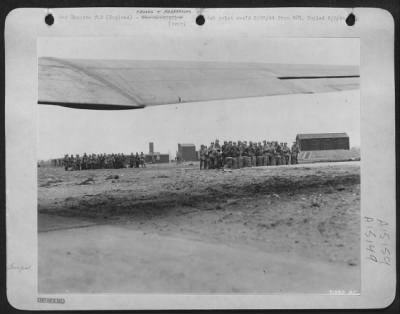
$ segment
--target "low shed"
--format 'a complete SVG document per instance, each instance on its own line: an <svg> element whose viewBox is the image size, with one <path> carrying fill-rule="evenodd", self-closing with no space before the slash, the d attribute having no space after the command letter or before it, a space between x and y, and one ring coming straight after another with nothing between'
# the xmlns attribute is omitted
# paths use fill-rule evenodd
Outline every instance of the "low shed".
<svg viewBox="0 0 400 314"><path fill-rule="evenodd" d="M350 145L349 136L345 133L316 133L314 134L298 134L296 137L296 142L299 147L300 151L307 151L330 150L346 150L350 149Z"/></svg>
<svg viewBox="0 0 400 314"><path fill-rule="evenodd" d="M146 154L145 157L145 162L148 163L169 163L170 159L170 158L169 154L162 154L158 152L152 152L154 153Z"/></svg>
<svg viewBox="0 0 400 314"><path fill-rule="evenodd" d="M199 159L198 158L195 146L194 144L178 144L178 155L182 161L196 161Z"/></svg>

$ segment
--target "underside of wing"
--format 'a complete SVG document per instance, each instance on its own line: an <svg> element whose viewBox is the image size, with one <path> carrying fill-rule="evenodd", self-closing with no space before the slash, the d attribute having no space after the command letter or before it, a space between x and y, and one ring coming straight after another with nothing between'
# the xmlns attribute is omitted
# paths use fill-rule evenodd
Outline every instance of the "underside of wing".
<svg viewBox="0 0 400 314"><path fill-rule="evenodd" d="M73 108L96 109L137 109L145 106L205 101L278 95L320 93L355 89L359 89L359 66L294 65L284 64L208 62L182 61L105 60L61 59L42 57L39 61L39 104L59 105Z"/></svg>

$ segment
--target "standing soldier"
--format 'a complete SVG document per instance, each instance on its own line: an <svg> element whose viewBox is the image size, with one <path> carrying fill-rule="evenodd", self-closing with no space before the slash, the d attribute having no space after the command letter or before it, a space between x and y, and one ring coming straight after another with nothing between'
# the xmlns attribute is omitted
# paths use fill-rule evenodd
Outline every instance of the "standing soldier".
<svg viewBox="0 0 400 314"><path fill-rule="evenodd" d="M134 167L135 162L135 158L133 152L131 152L129 159L129 167L132 168Z"/></svg>
<svg viewBox="0 0 400 314"><path fill-rule="evenodd" d="M229 141L225 147L225 151L223 153L223 159L224 167L226 166L229 168L233 168L233 146L232 141Z"/></svg>
<svg viewBox="0 0 400 314"><path fill-rule="evenodd" d="M105 154L99 154L98 159L99 157L99 167L100 169L104 169L104 166Z"/></svg>
<svg viewBox="0 0 400 314"><path fill-rule="evenodd" d="M80 171L81 169L81 159L79 155L80 154L76 154L75 161L75 170L76 170Z"/></svg>
<svg viewBox="0 0 400 314"><path fill-rule="evenodd" d="M204 147L205 153L204 151L205 157L205 164L204 169L210 169L210 158L209 151L207 145L204 145Z"/></svg>
<svg viewBox="0 0 400 314"><path fill-rule="evenodd" d="M94 155L94 161L95 169L99 169L100 165L99 155L95 154Z"/></svg>
<svg viewBox="0 0 400 314"><path fill-rule="evenodd" d="M291 150L291 164L298 164L298 158L299 148L296 142L293 142L293 144Z"/></svg>
<svg viewBox="0 0 400 314"><path fill-rule="evenodd" d="M244 143L240 141L238 141L238 148L239 152L238 161L238 168L243 168L244 166L244 149L245 151Z"/></svg>
<svg viewBox="0 0 400 314"><path fill-rule="evenodd" d="M106 160L107 156L104 152L101 156L101 165L102 169L105 169L106 167Z"/></svg>
<svg viewBox="0 0 400 314"><path fill-rule="evenodd" d="M257 162L257 156L258 144L257 142L253 142L253 153L252 162L252 166L254 166L254 167L258 165Z"/></svg>
<svg viewBox="0 0 400 314"><path fill-rule="evenodd" d="M243 157L242 161L243 159L243 165L241 166L246 167L248 166L248 148L247 141L243 141L242 143L241 156Z"/></svg>
<svg viewBox="0 0 400 314"><path fill-rule="evenodd" d="M207 168L206 161L207 149L205 145L201 145L200 154L200 170L205 169Z"/></svg>
<svg viewBox="0 0 400 314"><path fill-rule="evenodd" d="M68 153L67 155L66 153L63 159L63 165L66 172L68 169L69 157Z"/></svg>
<svg viewBox="0 0 400 314"><path fill-rule="evenodd" d="M68 160L68 169L73 170L74 170L75 163L75 159L73 155L74 154L71 154Z"/></svg>
<svg viewBox="0 0 400 314"><path fill-rule="evenodd" d="M221 145L221 150L223 158L225 158L225 154L227 150L228 146L228 142L227 141L223 141L225 142Z"/></svg>
<svg viewBox="0 0 400 314"><path fill-rule="evenodd" d="M87 156L86 164L86 168L87 170L91 169L91 162L92 156L93 155L89 154Z"/></svg>
<svg viewBox="0 0 400 314"><path fill-rule="evenodd" d="M140 162L140 157L138 153L139 152L136 152L135 159L135 168L139 168Z"/></svg>
<svg viewBox="0 0 400 314"><path fill-rule="evenodd" d="M211 143L207 150L208 162L208 169L214 169L215 159L214 150L214 142L211 142Z"/></svg>
<svg viewBox="0 0 400 314"><path fill-rule="evenodd" d="M289 147L288 148L287 143L284 143L283 146L282 150L284 155L284 163L285 165L289 165L290 159L290 155L291 155Z"/></svg>
<svg viewBox="0 0 400 314"><path fill-rule="evenodd" d="M107 167L108 169L112 169L112 158L111 154L108 154L106 159L107 161Z"/></svg>
<svg viewBox="0 0 400 314"><path fill-rule="evenodd" d="M121 158L120 153L117 153L115 156L115 167L116 169L120 169L121 167Z"/></svg>
<svg viewBox="0 0 400 314"><path fill-rule="evenodd" d="M111 169L114 169L115 167L115 157L114 153L112 153L109 160L109 165Z"/></svg>
<svg viewBox="0 0 400 314"><path fill-rule="evenodd" d="M146 167L145 162L145 158L143 152L141 152L140 157L140 165L143 167L141 168L145 168Z"/></svg>
<svg viewBox="0 0 400 314"><path fill-rule="evenodd" d="M215 143L214 146L214 147L212 151L213 167L213 169L218 169L219 167L219 155L220 153L219 148L215 147Z"/></svg>
<svg viewBox="0 0 400 314"><path fill-rule="evenodd" d="M127 168L127 156L124 155L124 153L121 153L122 159L122 166L123 168Z"/></svg>
<svg viewBox="0 0 400 314"><path fill-rule="evenodd" d="M81 166L82 170L86 170L87 168L87 166L88 158L86 153L84 153L82 157L82 159Z"/></svg>
<svg viewBox="0 0 400 314"><path fill-rule="evenodd" d="M274 152L275 165L280 165L281 163L281 148L278 142L276 141L275 140L274 147L275 151Z"/></svg>
<svg viewBox="0 0 400 314"><path fill-rule="evenodd" d="M109 154L105 154L104 152L104 160L103 165L104 169L108 169L109 167Z"/></svg>
<svg viewBox="0 0 400 314"><path fill-rule="evenodd" d="M93 154L93 169L98 169L98 158L97 154Z"/></svg>
<svg viewBox="0 0 400 314"><path fill-rule="evenodd" d="M122 152L120 155L120 168L125 168L125 156Z"/></svg>
<svg viewBox="0 0 400 314"><path fill-rule="evenodd" d="M90 169L88 170L92 169L92 163L93 165L92 158L93 160L92 154L89 154L88 156L87 165L87 169Z"/></svg>
<svg viewBox="0 0 400 314"><path fill-rule="evenodd" d="M262 165L265 166L267 165L266 156L265 158L264 148L266 145L266 141L264 140L262 144L261 142L260 149L260 153L262 157Z"/></svg>
<svg viewBox="0 0 400 314"><path fill-rule="evenodd" d="M270 146L269 150L271 157L271 165L276 165L276 150L277 142L270 142Z"/></svg>
<svg viewBox="0 0 400 314"><path fill-rule="evenodd" d="M254 145L252 141L249 141L249 145L247 149L247 154L249 158L248 159L248 166L251 167L256 166L255 150Z"/></svg>
<svg viewBox="0 0 400 314"><path fill-rule="evenodd" d="M268 145L266 139L265 141L264 139L262 148L263 158L263 165L265 165L265 166L269 165L268 149Z"/></svg>
<svg viewBox="0 0 400 314"><path fill-rule="evenodd" d="M92 154L92 169L97 169L97 156L96 154Z"/></svg>
<svg viewBox="0 0 400 314"><path fill-rule="evenodd" d="M261 142L258 142L258 143L255 148L256 164L256 166L263 166L263 160L262 151L262 147Z"/></svg>
<svg viewBox="0 0 400 314"><path fill-rule="evenodd" d="M231 147L232 164L232 168L234 169L238 168L238 158L240 153L239 151L239 147L238 147L236 142L233 142L232 149Z"/></svg>
<svg viewBox="0 0 400 314"><path fill-rule="evenodd" d="M271 154L271 165L277 165L277 154L276 150L278 145L276 141L270 143L270 150L269 150Z"/></svg>
<svg viewBox="0 0 400 314"><path fill-rule="evenodd" d="M222 153L221 148L217 148L216 147L215 152L216 168L219 169L223 166L223 157Z"/></svg>
<svg viewBox="0 0 400 314"><path fill-rule="evenodd" d="M284 143L282 141L280 144L280 153L281 165L284 165L285 163L285 159L283 147L284 147Z"/></svg>
<svg viewBox="0 0 400 314"><path fill-rule="evenodd" d="M229 142L225 141L224 142L221 146L220 151L221 149L221 157L222 163L221 161L221 165L223 168L226 163L226 160L228 147L228 143Z"/></svg>

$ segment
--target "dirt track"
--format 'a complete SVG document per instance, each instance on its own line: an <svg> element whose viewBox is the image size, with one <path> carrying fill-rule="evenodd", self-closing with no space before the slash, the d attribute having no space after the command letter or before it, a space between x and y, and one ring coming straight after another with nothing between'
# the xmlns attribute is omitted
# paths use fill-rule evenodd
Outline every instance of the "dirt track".
<svg viewBox="0 0 400 314"><path fill-rule="evenodd" d="M359 261L360 170L358 162L312 165L288 167L249 168L226 172L214 170L199 171L195 165L149 167L145 169L99 170L75 172L66 172L61 169L39 168L39 231L78 227L95 224L115 224L146 236L168 237L225 247L240 247L272 254L290 254L308 260L349 270L354 285L352 289L358 288ZM40 233L39 243L46 243L47 235L55 233ZM50 259L39 261L48 268ZM61 219L60 223L52 224L56 219ZM59 235L69 230L56 231ZM70 217L63 221L60 217Z"/></svg>

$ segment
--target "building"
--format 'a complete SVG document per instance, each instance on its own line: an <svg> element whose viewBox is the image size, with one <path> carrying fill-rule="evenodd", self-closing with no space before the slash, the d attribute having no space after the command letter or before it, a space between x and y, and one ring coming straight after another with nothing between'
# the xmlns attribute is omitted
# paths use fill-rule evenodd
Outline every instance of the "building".
<svg viewBox="0 0 400 314"><path fill-rule="evenodd" d="M158 152L154 152L154 144L155 143L151 142L149 144L149 153L145 155L145 162L148 163L168 163L170 162L170 158L169 154L162 154Z"/></svg>
<svg viewBox="0 0 400 314"><path fill-rule="evenodd" d="M198 155L196 151L196 148L194 144L178 144L178 149L177 156L180 161L197 161L198 159Z"/></svg>
<svg viewBox="0 0 400 314"><path fill-rule="evenodd" d="M349 136L345 133L317 133L313 134L298 134L296 137L296 141L299 147L300 151L308 151L331 150L350 150L350 145Z"/></svg>
<svg viewBox="0 0 400 314"><path fill-rule="evenodd" d="M151 153L145 155L145 162L148 163L168 163L170 162L170 158L169 154L162 154L158 152L152 152L154 153L149 154Z"/></svg>
<svg viewBox="0 0 400 314"><path fill-rule="evenodd" d="M63 167L64 165L63 158L56 158L58 159L40 160L38 162L38 167Z"/></svg>

